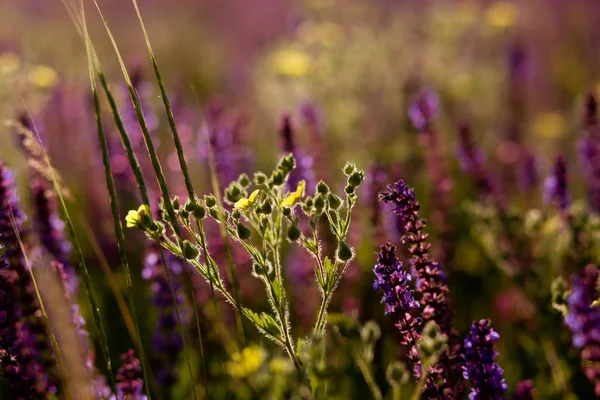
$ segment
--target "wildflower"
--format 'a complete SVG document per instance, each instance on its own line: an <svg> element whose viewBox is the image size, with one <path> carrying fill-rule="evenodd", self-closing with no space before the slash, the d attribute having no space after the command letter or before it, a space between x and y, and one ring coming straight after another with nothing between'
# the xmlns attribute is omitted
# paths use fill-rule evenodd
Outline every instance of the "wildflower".
<svg viewBox="0 0 600 400"><path fill-rule="evenodd" d="M290 207L296 204L304 195L306 183L303 179L302 181L299 182L298 186L295 191L291 193L282 201L281 206L282 207Z"/></svg>
<svg viewBox="0 0 600 400"><path fill-rule="evenodd" d="M243 349L242 351L232 355L232 361L227 363L227 369L229 374L237 378L246 378L259 370L266 358L266 352L261 348L255 345L253 345Z"/></svg>
<svg viewBox="0 0 600 400"><path fill-rule="evenodd" d="M547 178L544 185L545 192L544 195L544 202L553 204L563 211L568 207L569 201L569 195L567 187L567 176L566 161L562 156L558 156L555 162L552 175Z"/></svg>
<svg viewBox="0 0 600 400"><path fill-rule="evenodd" d="M495 361L497 354L494 348L494 344L500 337L491 326L491 321L488 319L483 319L479 321L474 321L470 330L464 340L464 355L465 363L463 375L465 379L469 380L473 386L469 395L469 400L501 400L508 387L502 375L503 371Z"/></svg>
<svg viewBox="0 0 600 400"><path fill-rule="evenodd" d="M50 67L41 65L35 67L30 70L28 75L30 83L40 88L45 89L50 88L54 86L58 83L58 75L56 71Z"/></svg>
<svg viewBox="0 0 600 400"><path fill-rule="evenodd" d="M588 379L594 386L596 395L600 397L600 308L591 306L593 302L600 297L600 291L598 287L599 271L597 267L593 265L588 265L580 274L573 279L573 284L571 292L567 299L568 311L564 321L571 332L573 337L572 342L574 347L581 350L582 366L585 374Z"/></svg>
<svg viewBox="0 0 600 400"><path fill-rule="evenodd" d="M598 107L596 98L591 92L586 99L583 125L584 135L579 144L579 150L581 161L588 184L588 194L590 206L596 211L600 210L600 125L598 124L597 111Z"/></svg>
<svg viewBox="0 0 600 400"><path fill-rule="evenodd" d="M413 365L418 371L419 355L416 346L416 342L421 336L416 329L422 322L421 318L415 318L411 316L410 311L420 307L419 303L413 296L413 291L408 286L411 280L411 275L402 270L402 264L397 258L395 254L396 247L389 243L382 245L378 257L378 262L374 268L374 272L376 276L373 286L375 290L382 290L384 293L381 303L385 303L385 314L395 313L398 317L398 321L395 326L400 330L402 335L401 344L409 346L409 359Z"/></svg>
<svg viewBox="0 0 600 400"><path fill-rule="evenodd" d="M379 198L392 206L392 211L397 214L404 227L402 239L403 243L407 244L411 255L411 265L417 277L416 291L421 294L420 303L423 307L422 316L425 321L433 320L450 339L450 352L442 354L439 364L433 367L425 387L425 393L438 392L443 392L460 397L461 387L458 376L461 362L457 355L460 350L460 344L454 342L456 335L452 328L452 316L449 302L447 296L449 289L446 283L446 275L441 265L436 261L429 258L429 250L431 246L427 241L428 234L424 232L425 222L418 214L420 206L415 197L414 190L401 180L396 183L388 186L389 192L383 192L379 194Z"/></svg>
<svg viewBox="0 0 600 400"><path fill-rule="evenodd" d="M234 203L234 208L241 211L245 211L247 210L255 204L259 193L260 193L260 190L256 189L258 190L253 191L248 198L243 198Z"/></svg>
<svg viewBox="0 0 600 400"><path fill-rule="evenodd" d="M272 67L278 74L289 77L302 77L307 75L312 65L312 59L310 55L302 51L291 49L281 49L272 56L271 62Z"/></svg>
<svg viewBox="0 0 600 400"><path fill-rule="evenodd" d="M519 17L519 12L518 8L514 3L506 1L498 1L491 4L487 10L485 15L487 23L492 27L501 29L510 27L516 23Z"/></svg>
<svg viewBox="0 0 600 400"><path fill-rule="evenodd" d="M143 380L141 377L141 365L139 360L135 355L134 349L130 349L121 356L122 360L122 365L116 376L117 383L118 399L139 400L146 400L147 396L143 394L144 384Z"/></svg>
<svg viewBox="0 0 600 400"><path fill-rule="evenodd" d="M417 95L410 107L408 113L410 120L417 130L423 130L427 129L431 123L439 114L439 99L436 93L431 90L425 90Z"/></svg>
<svg viewBox="0 0 600 400"><path fill-rule="evenodd" d="M532 130L536 136L543 138L555 139L560 137L564 134L566 125L564 118L559 112L548 112L546 113L538 114L534 119Z"/></svg>
<svg viewBox="0 0 600 400"><path fill-rule="evenodd" d="M150 217L150 211L148 205L142 205L136 210L130 210L127 215L125 219L126 219L126 227L131 228L138 227L142 229L148 226L147 222Z"/></svg>

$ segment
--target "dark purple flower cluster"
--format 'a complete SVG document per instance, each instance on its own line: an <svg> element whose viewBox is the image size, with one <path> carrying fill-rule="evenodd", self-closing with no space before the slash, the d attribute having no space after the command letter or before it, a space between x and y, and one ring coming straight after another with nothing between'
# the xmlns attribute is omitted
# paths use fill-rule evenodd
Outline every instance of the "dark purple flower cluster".
<svg viewBox="0 0 600 400"><path fill-rule="evenodd" d="M295 191L298 185L301 180L306 180L306 188L313 188L315 184L315 180L313 170L313 158L301 151L297 146L295 140L295 133L290 114L284 114L281 118L280 126L279 130L282 142L282 150L287 154L293 154L296 160L296 167L289 175L286 185L288 191Z"/></svg>
<svg viewBox="0 0 600 400"><path fill-rule="evenodd" d="M60 383L53 355L44 324L39 311L39 305L35 293L30 273L22 255L17 235L23 237L22 223L26 218L20 207L18 198L15 191L13 174L0 162L0 244L6 249L5 256L8 263L8 268L5 275L12 283L11 288L13 297L18 300L18 304L16 316L19 322L19 327L15 327L20 331L19 360L35 384L36 393L43 396L57 391Z"/></svg>
<svg viewBox="0 0 600 400"><path fill-rule="evenodd" d="M553 204L562 211L566 210L570 202L567 184L567 167L565 159L561 156L558 156L554 165L553 172L546 180L544 186L544 202Z"/></svg>
<svg viewBox="0 0 600 400"><path fill-rule="evenodd" d="M600 298L600 291L598 287L599 271L597 267L593 265L588 265L579 275L574 278L571 292L567 299L568 309L568 313L565 318L565 323L571 331L573 338L573 346L581 350L581 357L583 361L583 369L586 376L594 386L596 395L600 397L600 308L591 306L592 302Z"/></svg>
<svg viewBox="0 0 600 400"><path fill-rule="evenodd" d="M122 365L116 376L118 395L118 399L137 400L145 400L148 398L144 393L144 382L141 376L141 364L139 360L135 355L134 349L131 349L121 356L122 360Z"/></svg>
<svg viewBox="0 0 600 400"><path fill-rule="evenodd" d="M471 400L501 400L508 387L503 377L503 371L495 361L497 354L494 348L494 344L500 337L491 326L491 321L488 319L483 319L478 321L474 321L470 331L464 339L464 356L465 363L463 376L471 382L472 388L468 398Z"/></svg>
<svg viewBox="0 0 600 400"><path fill-rule="evenodd" d="M400 331L402 335L401 344L409 346L409 352L408 357L412 364L415 372L419 372L419 355L416 346L416 341L422 336L416 331L422 321L421 318L415 318L409 313L413 309L418 309L420 306L413 296L413 290L410 289L409 285L411 278L410 274L402 270L402 264L395 255L396 247L389 243L382 245L378 257L378 262L374 268L374 272L376 276L373 286L375 290L382 290L384 293L382 300L386 308L385 314L393 313L397 315L398 319L396 326Z"/></svg>
<svg viewBox="0 0 600 400"><path fill-rule="evenodd" d="M452 313L447 295L449 291L446 281L446 276L441 265L429 256L431 244L427 241L428 235L424 230L426 223L418 214L420 206L415 197L414 190L401 180L388 186L389 192L380 192L380 199L392 205L392 209L400 218L404 226L403 243L408 244L408 249L411 254L411 265L414 273L417 277L416 290L421 296L420 303L423 307L422 316L425 321L434 320L443 333L447 334L450 340L450 351L442 355L440 363L432 368L425 389L426 396L435 392L442 393L445 398L459 398L462 391L460 376L461 360L458 356L460 352L460 344L455 341L456 335L452 328Z"/></svg>
<svg viewBox="0 0 600 400"><path fill-rule="evenodd" d="M143 278L150 282L152 293L152 304L158 313L157 327L153 335L154 358L152 363L157 379L164 387L169 387L176 383L178 376L176 367L179 354L184 346L178 327L178 322L173 297L160 252L153 243L146 254L142 274ZM182 262L170 254L165 254L172 280L173 288L176 294L176 301L180 309L185 299L181 293L181 285L177 277L183 270Z"/></svg>

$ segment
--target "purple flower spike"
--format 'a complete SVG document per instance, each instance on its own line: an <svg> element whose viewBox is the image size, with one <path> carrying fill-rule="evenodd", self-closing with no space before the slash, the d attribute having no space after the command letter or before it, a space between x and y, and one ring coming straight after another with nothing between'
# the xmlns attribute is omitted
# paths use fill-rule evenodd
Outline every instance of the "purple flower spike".
<svg viewBox="0 0 600 400"><path fill-rule="evenodd" d="M465 363L463 375L465 379L469 380L473 386L469 395L469 400L501 400L508 387L503 377L503 371L495 361L497 354L494 348L494 342L498 341L500 337L491 326L491 322L488 318L474 322L464 341L464 356Z"/></svg>
<svg viewBox="0 0 600 400"><path fill-rule="evenodd" d="M570 202L567 184L567 168L565 159L561 156L558 156L554 165L553 172L546 180L544 186L544 200L546 203L553 204L562 211L566 210Z"/></svg>
<svg viewBox="0 0 600 400"><path fill-rule="evenodd" d="M418 94L413 101L408 110L408 115L414 127L419 130L426 130L434 119L439 115L439 99L437 95L434 91L427 89Z"/></svg>
<svg viewBox="0 0 600 400"><path fill-rule="evenodd" d="M382 300L386 308L385 314L393 313L399 317L396 326L402 334L401 344L409 346L409 352L408 357L411 362L416 373L420 371L418 350L416 348L416 341L422 336L416 330L422 322L421 318L413 318L409 312L413 309L418 309L420 306L413 296L413 290L409 289L409 284L412 279L409 273L402 270L402 264L396 257L395 253L396 247L389 243L382 245L378 257L378 264L374 267L374 272L376 276L373 286L375 290L382 290L384 293Z"/></svg>
<svg viewBox="0 0 600 400"><path fill-rule="evenodd" d="M139 360L135 355L134 349L131 349L121 356L123 361L122 365L116 377L117 381L118 399L139 400L146 400L147 396L143 393L144 387L144 383L141 377L141 365Z"/></svg>
<svg viewBox="0 0 600 400"><path fill-rule="evenodd" d="M600 351L600 308L591 306L592 302L596 300L600 297L600 292L597 285L599 275L599 271L597 267L593 265L588 265L579 275L574 278L572 291L567 300L568 307L569 311L564 321L572 333L573 339L573 346L581 350L581 355L584 373L588 379L594 386L596 395L600 397Z"/></svg>

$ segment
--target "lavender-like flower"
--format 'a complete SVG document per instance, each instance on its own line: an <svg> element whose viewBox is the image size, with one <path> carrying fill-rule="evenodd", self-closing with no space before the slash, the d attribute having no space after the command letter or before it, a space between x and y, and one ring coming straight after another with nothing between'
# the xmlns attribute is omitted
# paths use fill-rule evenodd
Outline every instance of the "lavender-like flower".
<svg viewBox="0 0 600 400"><path fill-rule="evenodd" d="M535 390L534 385L532 380L523 380L525 381L518 382L516 386L514 394L512 398L514 400L535 400Z"/></svg>
<svg viewBox="0 0 600 400"><path fill-rule="evenodd" d="M157 326L153 336L154 359L152 363L157 379L163 387L170 387L175 384L178 378L176 366L178 357L183 347L183 342L180 332L177 328L178 322L172 292L164 268L160 252L153 243L145 256L142 274L144 279L150 282L152 293L152 304L158 312ZM180 260L170 255L166 256L171 277L174 278L184 270ZM172 279L173 289L177 295L175 300L180 308L185 299L181 293L181 285L177 279Z"/></svg>
<svg viewBox="0 0 600 400"><path fill-rule="evenodd" d="M440 327L441 331L449 337L451 350L441 356L439 364L433 367L425 387L426 395L434 392L443 393L446 398L459 398L462 391L459 375L461 366L460 354L460 344L455 342L456 335L452 328L452 315L447 295L449 291L446 281L446 275L441 265L429 256L431 244L427 242L428 234L424 232L425 222L418 214L420 206L415 197L414 190L401 180L388 186L389 192L380 192L380 199L392 205L392 209L400 218L404 225L403 243L408 244L408 250L412 254L411 261L413 272L417 277L416 290L421 296L420 303L423 307L422 316L425 321L433 320Z"/></svg>
<svg viewBox="0 0 600 400"><path fill-rule="evenodd" d="M116 376L118 395L118 399L137 400L146 400L147 396L143 393L144 389L144 383L141 377L141 365L139 360L135 355L134 349L131 349L121 356L123 363Z"/></svg>
<svg viewBox="0 0 600 400"><path fill-rule="evenodd" d="M35 371L31 371L21 358L18 356L21 352L20 348L21 326L18 314L18 300L12 287L13 283L5 276L9 266L3 258L0 261L0 374L7 382L6 390L10 391L11 398L20 399L27 399L32 398L34 391L33 391L37 377Z"/></svg>
<svg viewBox="0 0 600 400"><path fill-rule="evenodd" d="M422 322L421 318L415 318L409 313L413 309L418 309L420 306L413 296L413 290L409 289L409 284L412 279L410 274L402 270L402 264L397 258L395 254L396 247L389 243L382 245L378 257L378 262L374 268L374 272L376 276L373 286L375 290L382 290L384 294L381 302L385 304L385 314L393 313L397 315L398 319L396 326L400 331L402 335L401 344L409 346L409 352L408 357L413 366L413 370L418 374L420 373L419 356L416 345L416 342L422 335L416 331Z"/></svg>
<svg viewBox="0 0 600 400"><path fill-rule="evenodd" d="M408 115L413 125L417 130L426 130L434 119L439 115L439 99L437 95L434 91L427 89L418 94L409 108Z"/></svg>
<svg viewBox="0 0 600 400"><path fill-rule="evenodd" d="M559 210L564 211L566 210L570 202L567 184L567 167L565 159L561 156L558 156L554 165L553 172L546 180L544 184L544 201L547 203L554 204Z"/></svg>
<svg viewBox="0 0 600 400"><path fill-rule="evenodd" d="M596 99L591 92L586 99L583 126L584 134L578 146L581 162L588 184L588 195L591 208L596 211L600 211L600 128L597 117L598 107Z"/></svg>
<svg viewBox="0 0 600 400"><path fill-rule="evenodd" d="M299 150L295 141L295 131L289 114L284 114L281 119L279 132L282 140L282 148L286 155L290 153L294 155L296 162L296 167L289 175L286 185L288 190L292 191L296 189L299 182L303 180L306 181L306 187L310 188L314 187L315 181L313 170L313 161L312 157Z"/></svg>
<svg viewBox="0 0 600 400"><path fill-rule="evenodd" d="M533 152L528 151L524 149L524 153L521 159L521 163L519 173L519 184L521 188L525 190L529 190L535 187L538 183L539 176L538 175L538 168L537 161Z"/></svg>
<svg viewBox="0 0 600 400"><path fill-rule="evenodd" d="M581 349L582 366L585 374L588 379L594 386L596 396L600 396L600 308L591 306L592 302L596 300L600 297L600 291L598 287L599 269L594 265L588 265L582 272L573 279L573 286L570 294L567 299L568 309L568 313L565 318L565 323L571 331L573 337L572 342L574 347Z"/></svg>
<svg viewBox="0 0 600 400"><path fill-rule="evenodd" d="M19 299L17 317L20 321L22 333L19 359L31 376L35 376L35 390L38 395L44 396L57 391L60 381L55 366L54 358L43 321L39 312L39 305L35 293L30 273L22 256L16 229L20 237L25 237L21 226L26 217L20 207L18 197L15 191L13 174L0 161L0 245L6 248L5 256L9 266L5 276L12 282L13 296Z"/></svg>
<svg viewBox="0 0 600 400"><path fill-rule="evenodd" d="M464 122L458 124L459 142L459 146L457 152L457 156L459 160L462 170L474 180L478 193L481 198L495 198L499 201L492 178L487 170L485 163L485 157L483 151L477 147L472 138L470 126Z"/></svg>
<svg viewBox="0 0 600 400"><path fill-rule="evenodd" d="M503 371L495 361L497 354L494 348L494 344L500 337L491 326L491 321L488 319L483 319L479 321L474 321L470 331L464 339L464 357L465 363L463 375L465 379L469 380L473 386L469 395L469 400L501 400L508 387L503 377Z"/></svg>

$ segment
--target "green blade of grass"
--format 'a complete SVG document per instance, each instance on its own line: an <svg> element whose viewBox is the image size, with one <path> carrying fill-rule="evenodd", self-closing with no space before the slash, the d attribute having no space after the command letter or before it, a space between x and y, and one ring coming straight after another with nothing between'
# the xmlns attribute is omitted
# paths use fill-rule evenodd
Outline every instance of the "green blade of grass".
<svg viewBox="0 0 600 400"><path fill-rule="evenodd" d="M129 91L130 96L144 139L148 152L159 186L164 202L167 213L173 230L179 242L179 245L183 248L183 240L181 234L181 230L172 204L170 200L170 195L164 174L144 117L139 98L133 86L116 41L108 24L96 0L93 0L99 13L118 59L121 69ZM191 366L190 355L185 342L184 328L178 315L178 321L181 327L183 342L187 360L190 378L193 382L193 372ZM194 398L198 399L196 387L192 386ZM179 313L175 297L173 300L177 314ZM172 285L170 284L172 290Z"/></svg>
<svg viewBox="0 0 600 400"><path fill-rule="evenodd" d="M103 163L107 188L110 199L111 211L113 218L113 223L121 265L125 274L130 308L136 333L140 351L140 357L146 390L147 398L151 399L148 375L147 372L148 366L146 359L138 322L134 298L132 280L126 252L125 241L116 192L110 160L109 156L107 143L102 121L100 104L97 90L86 22L83 1L81 0L81 18L83 25L83 30L85 37L89 74L97 126L98 139L100 143Z"/></svg>

